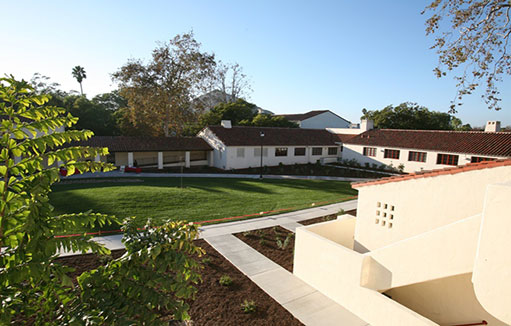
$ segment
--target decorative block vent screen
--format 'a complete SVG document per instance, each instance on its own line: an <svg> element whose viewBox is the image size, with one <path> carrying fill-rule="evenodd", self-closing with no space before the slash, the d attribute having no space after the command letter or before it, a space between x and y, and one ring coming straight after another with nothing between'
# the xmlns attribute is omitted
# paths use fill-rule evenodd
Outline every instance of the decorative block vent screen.
<svg viewBox="0 0 511 326"><path fill-rule="evenodd" d="M376 211L375 224L384 227L391 229L393 226L394 222L395 206L387 203L377 202L376 205Z"/></svg>

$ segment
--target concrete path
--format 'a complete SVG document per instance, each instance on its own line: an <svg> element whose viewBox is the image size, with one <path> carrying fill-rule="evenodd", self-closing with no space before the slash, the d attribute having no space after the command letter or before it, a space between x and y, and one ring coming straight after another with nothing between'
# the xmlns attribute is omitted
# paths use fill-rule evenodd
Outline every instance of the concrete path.
<svg viewBox="0 0 511 326"><path fill-rule="evenodd" d="M111 171L109 172L105 172L87 173L63 177L62 180L96 178L120 178L125 177L134 178L138 177L142 178L165 177L183 177L206 178L231 178L254 179L260 179L260 174L244 174L210 173L151 173L143 172L138 174L134 173L125 173L117 171ZM342 177L320 176L308 176L286 175L264 175L263 179L285 179L308 180L318 180L341 181L345 181L352 182L374 180L370 178L352 178Z"/></svg>
<svg viewBox="0 0 511 326"><path fill-rule="evenodd" d="M316 290L242 241L231 234L205 237L206 241L221 254L262 289L304 324L318 326L324 325L363 326L368 325L367 323Z"/></svg>
<svg viewBox="0 0 511 326"><path fill-rule="evenodd" d="M201 231L200 238L243 232L281 225L282 226L287 225L291 227L297 222L337 213L342 209L346 211L354 209L357 207L357 199L344 202L317 207L286 213L264 217L225 223L204 226L200 228Z"/></svg>
<svg viewBox="0 0 511 326"><path fill-rule="evenodd" d="M345 202L316 207L287 213L252 219L209 225L204 226L200 228L200 238L229 234L248 231L280 225L289 230L294 232L295 227L303 225L298 224L299 221L315 218L336 213L343 209L346 211L357 208L357 200L351 200ZM95 237L94 240L105 245L110 250L124 249L122 242L122 234L99 237ZM81 253L61 251L60 256L67 256Z"/></svg>

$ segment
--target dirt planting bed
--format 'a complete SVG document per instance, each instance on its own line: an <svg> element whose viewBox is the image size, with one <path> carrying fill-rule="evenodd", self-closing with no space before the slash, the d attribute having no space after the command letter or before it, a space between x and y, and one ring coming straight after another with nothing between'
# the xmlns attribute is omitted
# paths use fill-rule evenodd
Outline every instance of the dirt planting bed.
<svg viewBox="0 0 511 326"><path fill-rule="evenodd" d="M195 301L189 301L190 307L189 313L192 319L189 324L194 326L211 325L253 325L257 326L280 325L303 325L286 310L237 269L206 242L202 240L196 240L198 245L206 251L206 255L202 257L204 268L202 274L203 281L199 286ZM94 269L109 260L89 254L59 258L59 262L75 268L76 272L72 274L73 279L84 271ZM252 313L244 313L240 307L244 300L254 301L256 305L256 311ZM219 283L220 278L225 275L229 276L232 281L232 285L226 286ZM123 254L124 250L112 251L112 257L117 258Z"/></svg>
<svg viewBox="0 0 511 326"><path fill-rule="evenodd" d="M279 226L273 227L235 234L234 235L271 260L291 272L293 271L294 237L294 233Z"/></svg>

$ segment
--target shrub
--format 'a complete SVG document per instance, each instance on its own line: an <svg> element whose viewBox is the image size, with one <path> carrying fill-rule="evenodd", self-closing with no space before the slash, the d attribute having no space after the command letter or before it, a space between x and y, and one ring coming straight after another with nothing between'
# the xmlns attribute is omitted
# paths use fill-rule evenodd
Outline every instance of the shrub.
<svg viewBox="0 0 511 326"><path fill-rule="evenodd" d="M243 303L241 304L241 308L244 313L252 313L256 312L257 308L255 301L251 300L250 301L245 299Z"/></svg>
<svg viewBox="0 0 511 326"><path fill-rule="evenodd" d="M402 164L399 164L398 168L397 168L400 173L403 173L405 168L405 165L401 163Z"/></svg>
<svg viewBox="0 0 511 326"><path fill-rule="evenodd" d="M210 265L212 262L212 261L210 257L206 257L202 259L202 263L206 265Z"/></svg>
<svg viewBox="0 0 511 326"><path fill-rule="evenodd" d="M366 162L365 164L364 162L364 166L367 168L370 168L370 163Z"/></svg>
<svg viewBox="0 0 511 326"><path fill-rule="evenodd" d="M220 277L219 284L223 286L230 286L233 282L230 276L226 275L224 275Z"/></svg>
<svg viewBox="0 0 511 326"><path fill-rule="evenodd" d="M276 243L278 248L282 250L286 249L286 248L289 244L290 241L294 234L293 233L289 233L284 240L283 242L278 236L276 239Z"/></svg>
<svg viewBox="0 0 511 326"><path fill-rule="evenodd" d="M193 285L200 281L200 265L194 258L204 252L192 243L198 234L198 226L181 222L173 222L157 228L149 221L144 230L139 231L131 218L123 222L114 217L91 212L55 216L49 197L52 184L60 181L59 168L54 163L60 161L70 175L76 170L83 172L108 171L114 169L111 165L93 161L96 155L107 156L108 149L65 145L70 142L87 140L94 134L89 131L72 130L58 131L76 124L77 119L66 113L65 109L47 105L50 96L36 94L28 83L11 78L0 78L0 115L5 116L0 125L0 179L9 181L0 187L0 245L3 249L0 262L0 325L12 324L14 319L21 322L30 319L36 325L64 325L79 324L102 325L162 324L162 314L173 314L177 320L188 319L186 299L192 298L196 290ZM55 259L61 249L84 253L109 254L109 250L86 235L74 237L55 237L77 228L90 229L113 224L122 224L126 254L78 277L76 287L67 274L73 269L59 264Z"/></svg>

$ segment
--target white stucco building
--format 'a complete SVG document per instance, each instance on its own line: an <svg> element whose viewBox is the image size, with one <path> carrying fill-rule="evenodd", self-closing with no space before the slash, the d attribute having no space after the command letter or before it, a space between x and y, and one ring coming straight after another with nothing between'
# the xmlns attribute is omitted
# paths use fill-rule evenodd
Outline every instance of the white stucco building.
<svg viewBox="0 0 511 326"><path fill-rule="evenodd" d="M223 126L210 126L203 129L198 135L206 141L213 149L213 166L222 169L240 169L261 166L261 146L262 148L262 166L268 166L314 163L320 161L325 162L336 161L340 154L340 146L335 135L325 130L292 128L256 127L233 126L227 121L223 121Z"/></svg>
<svg viewBox="0 0 511 326"><path fill-rule="evenodd" d="M298 124L300 128L316 129L337 128L350 128L351 122L341 117L333 112L329 110L316 110L301 114L290 114L276 115L281 116L292 122L294 122Z"/></svg>
<svg viewBox="0 0 511 326"><path fill-rule="evenodd" d="M453 325L489 325L496 326L511 325L511 200L511 159L476 163L462 166L353 184L359 192L357 216L343 215L336 220L299 228L296 232L294 264L294 274L371 325L386 326Z"/></svg>
<svg viewBox="0 0 511 326"><path fill-rule="evenodd" d="M375 164L379 165L383 164L395 167L404 166L404 172L412 172L442 168L448 166L458 166L481 161L506 158L511 157L511 132L488 131L451 131L429 130L414 130L372 129L356 135L344 135L342 160L355 160L362 164ZM496 123L489 122L490 127Z"/></svg>

